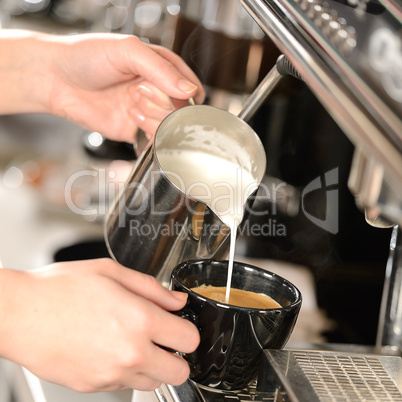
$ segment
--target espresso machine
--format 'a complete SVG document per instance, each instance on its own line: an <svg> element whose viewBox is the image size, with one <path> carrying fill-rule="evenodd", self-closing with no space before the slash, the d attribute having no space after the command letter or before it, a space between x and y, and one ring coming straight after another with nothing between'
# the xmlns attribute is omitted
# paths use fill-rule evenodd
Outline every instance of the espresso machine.
<svg viewBox="0 0 402 402"><path fill-rule="evenodd" d="M402 264L401 259L402 187L402 4L397 0L240 0L243 6L283 55L265 79L276 85L285 74L292 74L304 82L352 143L354 147L354 154L349 174L348 187L358 207L363 211L367 223L377 228L393 228L387 265L375 348L370 349L344 346L342 350L327 348L312 348L304 350L264 350L265 366L255 382L246 389L235 393L213 392L188 381L180 387L162 386L154 392L158 401L354 401L358 400L389 401L402 401ZM264 79L257 90L260 106L272 89L264 87ZM287 67L283 70L284 59Z"/></svg>

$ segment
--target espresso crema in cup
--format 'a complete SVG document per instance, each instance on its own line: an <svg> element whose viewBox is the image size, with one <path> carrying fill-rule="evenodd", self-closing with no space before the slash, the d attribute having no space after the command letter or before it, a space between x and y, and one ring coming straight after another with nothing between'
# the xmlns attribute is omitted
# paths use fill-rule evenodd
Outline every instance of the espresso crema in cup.
<svg viewBox="0 0 402 402"><path fill-rule="evenodd" d="M230 295L228 304L241 307L260 309L266 309L281 308L280 304L267 295L239 289L232 288L230 291ZM224 286L220 287L203 285L195 288L191 288L192 291L206 297L219 302L226 303L226 298L227 288Z"/></svg>

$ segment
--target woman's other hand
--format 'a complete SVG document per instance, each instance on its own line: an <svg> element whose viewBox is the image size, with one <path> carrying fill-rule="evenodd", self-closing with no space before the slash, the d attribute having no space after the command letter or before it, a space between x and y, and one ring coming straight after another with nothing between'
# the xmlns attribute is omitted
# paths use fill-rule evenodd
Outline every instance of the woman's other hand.
<svg viewBox="0 0 402 402"><path fill-rule="evenodd" d="M159 345L182 352L193 352L199 344L199 332L193 324L169 312L183 307L187 301L184 294L167 290L152 277L124 267L110 259L93 260L59 263L37 270L24 272L0 269L0 312L1 316L0 335L0 355L25 367L40 378L83 392L109 391L130 388L141 390L153 390L163 383L179 385L189 377L189 366L184 359L157 346Z"/></svg>

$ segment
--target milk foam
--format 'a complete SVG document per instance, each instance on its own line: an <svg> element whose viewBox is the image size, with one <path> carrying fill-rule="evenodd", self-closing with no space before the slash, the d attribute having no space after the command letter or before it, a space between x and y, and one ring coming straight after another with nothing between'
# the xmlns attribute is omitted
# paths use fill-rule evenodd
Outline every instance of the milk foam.
<svg viewBox="0 0 402 402"><path fill-rule="evenodd" d="M179 188L191 196L206 203L219 217L226 225L232 228L234 224L238 226L243 218L245 203L248 197L255 191L258 186L257 179L248 172L235 163L219 157L202 152L189 150L183 151L175 151L163 151L158 153L158 159L162 168L171 181Z"/></svg>
<svg viewBox="0 0 402 402"><path fill-rule="evenodd" d="M246 200L258 188L258 181L253 175L232 161L203 152L190 150L180 151L176 150L170 151L165 150L158 153L158 160L165 173L176 186L189 195L206 203L231 230L228 270L228 277L226 291L226 304L229 300L237 229L243 218Z"/></svg>

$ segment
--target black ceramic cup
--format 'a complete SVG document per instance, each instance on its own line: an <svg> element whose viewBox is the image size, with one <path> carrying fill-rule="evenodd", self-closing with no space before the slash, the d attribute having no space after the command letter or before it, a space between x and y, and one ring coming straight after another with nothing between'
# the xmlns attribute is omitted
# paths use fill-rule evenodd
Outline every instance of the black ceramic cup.
<svg viewBox="0 0 402 402"><path fill-rule="evenodd" d="M271 272L239 262L234 263L231 287L268 295L280 304L282 308L266 309L257 309L234 306L215 301L200 295L189 289L203 285L226 286L228 271L228 261L202 260L182 263L172 271L170 288L188 293L188 304L181 310L180 314L191 321L198 327L201 337L200 345L194 353L182 355L189 363L191 371L190 379L200 385L210 389L231 391L244 389L257 376L262 360L262 349L282 349L292 333L301 306L302 298L299 290L287 280Z"/></svg>

